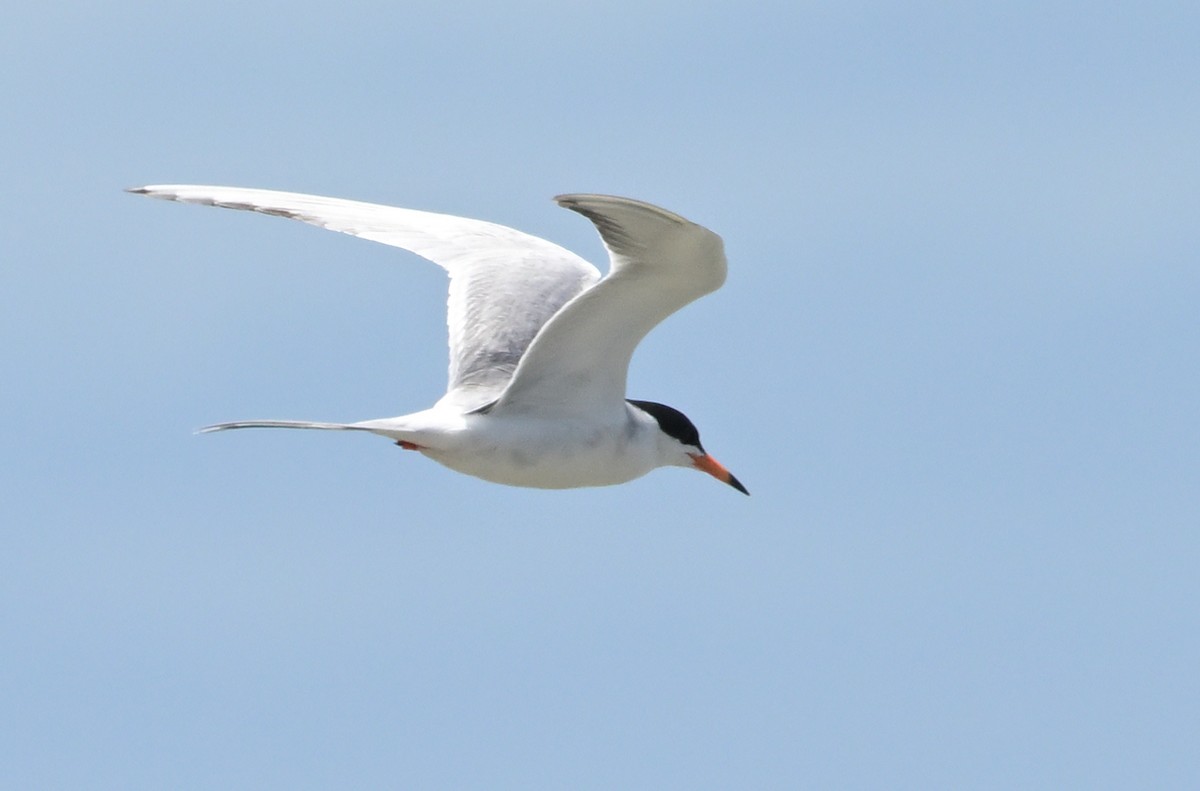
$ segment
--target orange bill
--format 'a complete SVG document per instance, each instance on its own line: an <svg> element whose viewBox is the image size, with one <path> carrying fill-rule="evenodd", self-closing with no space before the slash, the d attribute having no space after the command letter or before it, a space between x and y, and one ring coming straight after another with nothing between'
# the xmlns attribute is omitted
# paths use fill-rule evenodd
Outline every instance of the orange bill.
<svg viewBox="0 0 1200 791"><path fill-rule="evenodd" d="M748 490L722 465L709 454L691 456L695 468L711 475L717 479L731 486L744 494L749 495Z"/></svg>

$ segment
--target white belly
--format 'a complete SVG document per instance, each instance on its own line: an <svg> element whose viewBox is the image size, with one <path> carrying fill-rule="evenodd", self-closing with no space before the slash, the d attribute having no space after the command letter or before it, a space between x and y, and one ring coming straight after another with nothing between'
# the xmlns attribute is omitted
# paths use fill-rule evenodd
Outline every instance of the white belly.
<svg viewBox="0 0 1200 791"><path fill-rule="evenodd" d="M635 424L602 428L516 418L489 418L481 415L445 448L421 450L423 454L453 470L489 481L514 486L556 489L620 484L638 478L658 466L653 444L654 437Z"/></svg>

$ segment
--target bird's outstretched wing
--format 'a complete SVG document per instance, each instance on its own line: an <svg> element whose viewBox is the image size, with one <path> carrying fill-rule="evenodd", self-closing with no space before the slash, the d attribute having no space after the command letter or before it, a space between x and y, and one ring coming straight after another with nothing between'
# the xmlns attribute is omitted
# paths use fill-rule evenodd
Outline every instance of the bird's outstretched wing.
<svg viewBox="0 0 1200 791"><path fill-rule="evenodd" d="M662 208L626 198L584 194L557 196L556 202L589 218L596 226L611 257L611 271L596 285L579 294L548 321L529 346L509 384L494 406L494 411L527 412L565 417L606 415L618 419L623 414L628 364L638 343L654 326L683 306L720 287L726 278L726 261L720 236Z"/></svg>
<svg viewBox="0 0 1200 791"><path fill-rule="evenodd" d="M408 250L443 267L450 276L448 315L450 358L448 390L443 402L467 411L491 401L506 387L526 349L543 325L567 302L601 278L595 267L571 252L549 241L489 222L349 200L269 190L198 185L153 185L128 190L156 198L252 211L295 219L317 226Z"/></svg>

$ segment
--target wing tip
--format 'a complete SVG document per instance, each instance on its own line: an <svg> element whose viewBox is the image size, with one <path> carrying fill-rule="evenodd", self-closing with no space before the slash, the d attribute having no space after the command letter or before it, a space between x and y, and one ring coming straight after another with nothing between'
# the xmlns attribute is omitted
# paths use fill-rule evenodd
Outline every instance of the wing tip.
<svg viewBox="0 0 1200 791"><path fill-rule="evenodd" d="M141 185L143 186L128 187L124 189L125 193L148 196L154 198L167 198L174 197L174 191L168 189L163 185Z"/></svg>
<svg viewBox="0 0 1200 791"><path fill-rule="evenodd" d="M678 224L693 225L694 223L679 215L660 206L636 199L615 195L595 193L568 193L554 196L554 200L558 205L592 218L602 213L604 208L625 208L649 212L661 218Z"/></svg>
<svg viewBox="0 0 1200 791"><path fill-rule="evenodd" d="M149 185L124 189L128 193L144 195L156 199L254 212L267 215L301 220L326 227L314 216L301 210L272 205L267 199L273 195L288 195L292 197L304 197L276 191L196 185L173 185Z"/></svg>
<svg viewBox="0 0 1200 791"><path fill-rule="evenodd" d="M182 200L181 191L182 187L178 185L142 185L144 186L128 187L124 189L125 193L140 195L144 195L153 198L167 200Z"/></svg>

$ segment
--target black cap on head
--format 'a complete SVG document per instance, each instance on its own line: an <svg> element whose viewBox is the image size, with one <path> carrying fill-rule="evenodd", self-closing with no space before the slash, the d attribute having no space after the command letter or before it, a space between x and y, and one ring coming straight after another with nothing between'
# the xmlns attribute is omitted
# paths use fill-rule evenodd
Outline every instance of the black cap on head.
<svg viewBox="0 0 1200 791"><path fill-rule="evenodd" d="M655 402L627 399L629 403L651 415L656 421L663 432L679 441L685 445L695 447L703 452L703 448L700 442L698 430L686 415L678 410L666 405Z"/></svg>

